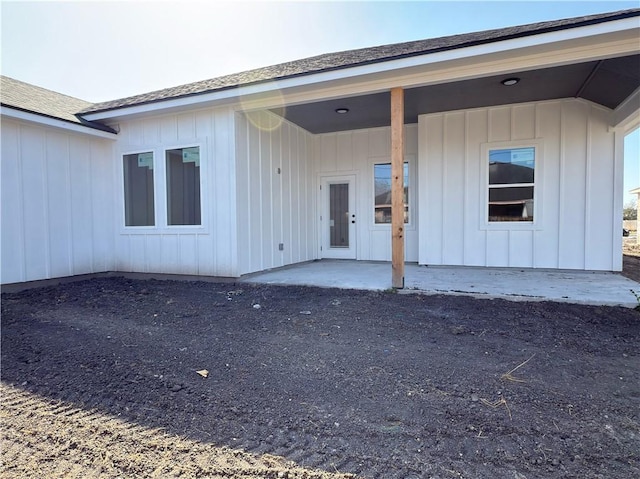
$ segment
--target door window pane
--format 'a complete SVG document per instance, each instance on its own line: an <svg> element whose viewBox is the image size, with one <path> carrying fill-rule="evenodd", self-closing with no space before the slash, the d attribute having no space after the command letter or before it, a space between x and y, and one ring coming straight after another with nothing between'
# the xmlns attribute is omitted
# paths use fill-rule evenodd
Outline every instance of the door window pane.
<svg viewBox="0 0 640 479"><path fill-rule="evenodd" d="M144 153L123 155L124 188L125 220L125 226L154 226L155 222L154 201L153 152L146 152Z"/></svg>
<svg viewBox="0 0 640 479"><path fill-rule="evenodd" d="M384 164L374 164L374 186L375 196L374 200L375 220L376 224L391 224L391 163ZM408 163L404 162L404 222L408 224L409 220L408 190L409 184Z"/></svg>
<svg viewBox="0 0 640 479"><path fill-rule="evenodd" d="M333 248L349 248L349 183L342 184L329 184L329 208L330 216L329 220L330 234L330 246Z"/></svg>
<svg viewBox="0 0 640 479"><path fill-rule="evenodd" d="M166 150L167 207L167 219L169 225L201 225L200 177L200 160L199 147Z"/></svg>

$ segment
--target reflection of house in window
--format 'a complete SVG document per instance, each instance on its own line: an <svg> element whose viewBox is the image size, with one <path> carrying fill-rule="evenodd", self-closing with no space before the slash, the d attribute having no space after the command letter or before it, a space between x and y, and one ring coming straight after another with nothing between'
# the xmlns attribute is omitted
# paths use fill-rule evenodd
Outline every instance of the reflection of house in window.
<svg viewBox="0 0 640 479"><path fill-rule="evenodd" d="M493 150L489 151L489 189L488 218L490 222L513 221L533 221L534 215L534 184L535 162L535 151L533 147L524 148Z"/></svg>
<svg viewBox="0 0 640 479"><path fill-rule="evenodd" d="M374 180L375 196L374 200L375 216L375 224L391 224L391 163L384 164L374 164ZM404 193L403 197L404 205L404 222L409 223L408 186L409 179L408 174L408 163L404 162Z"/></svg>

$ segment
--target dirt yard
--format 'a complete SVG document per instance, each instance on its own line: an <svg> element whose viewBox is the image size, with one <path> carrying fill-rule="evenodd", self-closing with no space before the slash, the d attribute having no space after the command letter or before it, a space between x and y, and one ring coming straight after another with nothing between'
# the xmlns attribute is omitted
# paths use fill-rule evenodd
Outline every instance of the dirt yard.
<svg viewBox="0 0 640 479"><path fill-rule="evenodd" d="M100 478L134 477L335 479L344 477L375 478L510 478L640 478L640 312L628 309L541 302L532 303L293 287L103 278L2 295L2 400L0 408L2 451L1 477Z"/></svg>
<svg viewBox="0 0 640 479"><path fill-rule="evenodd" d="M635 238L631 238L623 243L623 275L637 282L640 282L640 244L637 243Z"/></svg>

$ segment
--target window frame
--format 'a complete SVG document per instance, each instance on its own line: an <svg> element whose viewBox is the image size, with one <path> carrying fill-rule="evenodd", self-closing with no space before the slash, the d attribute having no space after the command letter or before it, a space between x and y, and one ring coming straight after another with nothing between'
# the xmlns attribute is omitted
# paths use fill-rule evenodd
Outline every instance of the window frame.
<svg viewBox="0 0 640 479"><path fill-rule="evenodd" d="M203 208L205 203L203 200L203 176L204 172L203 163L203 146L198 143L186 143L182 146L163 146L162 150L163 172L163 200L164 204L163 211L163 227L170 229L183 229L202 228L204 225L204 212ZM167 158L167 152L173 150L182 150L197 147L199 150L199 167L200 199L200 224L181 224L169 225L169 207L168 203L169 199L168 185Z"/></svg>
<svg viewBox="0 0 640 479"><path fill-rule="evenodd" d="M156 234L171 234L190 233L207 234L210 228L208 220L209 216L208 185L208 157L207 138L198 138L161 144L125 146L118 153L118 163L120 215L121 234L151 233ZM200 162L200 225L168 225L168 202L166 157L167 151L187 148L198 147ZM124 183L124 156L142 153L154 153L154 212L155 226L126 226L125 196Z"/></svg>
<svg viewBox="0 0 640 479"><path fill-rule="evenodd" d="M543 167L543 142L539 139L506 141L483 143L481 147L481 182L480 207L481 229L490 230L536 230L540 229L543 213L541 194L541 182ZM520 149L523 148L534 148L534 183L518 183L494 185L489 184L489 171L490 165L489 156L491 151L497 150ZM489 221L489 193L491 189L501 189L511 187L530 187L533 186L533 196L534 214L533 221Z"/></svg>
<svg viewBox="0 0 640 479"><path fill-rule="evenodd" d="M120 193L119 197L120 205L121 220L120 224L123 229L129 231L153 231L157 230L159 224L158 205L158 178L157 151L155 147L138 147L130 149L126 149L119 152L118 163ZM142 154L145 153L153 153L153 183L154 225L126 225L126 219L127 213L125 195L126 197L124 170L124 160L125 156Z"/></svg>
<svg viewBox="0 0 640 479"><path fill-rule="evenodd" d="M417 181L418 181L416 172L414 171L416 167L415 155L404 155L403 164L408 164L408 170L409 188L407 197L408 207L408 222L404 223L405 230L415 230L417 221L416 211L417 205L416 195ZM371 188L369 210L369 222L370 228L374 230L379 229L391 229L391 223L376 223L375 218L375 165L391 164L391 159L387 156L370 158L370 172L371 178L370 182Z"/></svg>

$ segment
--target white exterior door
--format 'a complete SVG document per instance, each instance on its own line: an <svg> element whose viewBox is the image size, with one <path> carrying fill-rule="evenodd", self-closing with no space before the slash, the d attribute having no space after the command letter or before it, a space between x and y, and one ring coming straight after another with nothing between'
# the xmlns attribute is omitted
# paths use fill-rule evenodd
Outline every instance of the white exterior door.
<svg viewBox="0 0 640 479"><path fill-rule="evenodd" d="M321 177L320 181L321 203L320 228L321 236L321 247L320 256L324 258L349 259L356 259L356 223L357 219L355 209L355 175L342 176Z"/></svg>

